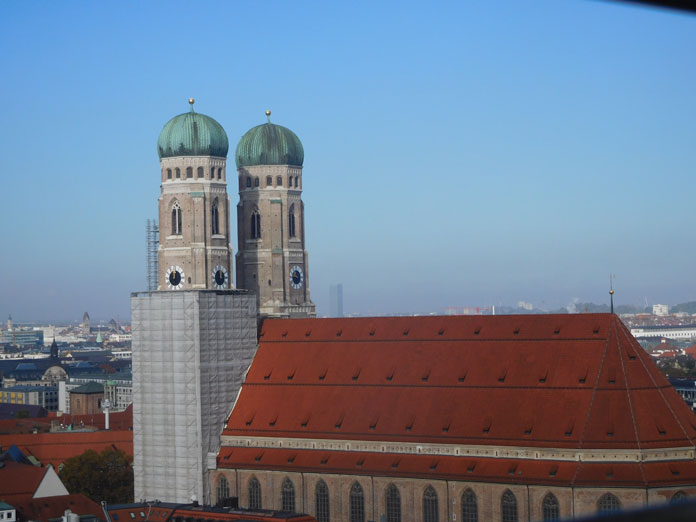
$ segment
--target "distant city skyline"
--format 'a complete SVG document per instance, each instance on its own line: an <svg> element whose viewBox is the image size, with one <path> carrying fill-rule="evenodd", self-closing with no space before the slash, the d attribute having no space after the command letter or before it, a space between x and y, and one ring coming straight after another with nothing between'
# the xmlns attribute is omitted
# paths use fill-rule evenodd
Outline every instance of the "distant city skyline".
<svg viewBox="0 0 696 522"><path fill-rule="evenodd" d="M246 130L266 120L263 111L271 108L273 121L294 130L305 146L304 193L312 295L319 315L329 315L329 286L339 279L344 285L344 314L426 313L452 307L513 305L523 300L538 308L557 309L574 301L608 303L608 273L615 273L616 304L674 304L696 300L691 260L696 254L689 232L694 219L696 86L696 16L612 1L456 3L373 3L247 5L206 3L0 4L0 43L3 48L4 125L0 130L0 168L3 172L2 251L0 258L0 320L60 322L88 311L94 319L129 318L129 294L147 289L144 223L155 214L160 170L155 145L161 127L173 116L188 110L187 98L196 97L196 109L221 122L230 139L230 164L237 141ZM227 186L232 205L239 201L234 180Z"/></svg>

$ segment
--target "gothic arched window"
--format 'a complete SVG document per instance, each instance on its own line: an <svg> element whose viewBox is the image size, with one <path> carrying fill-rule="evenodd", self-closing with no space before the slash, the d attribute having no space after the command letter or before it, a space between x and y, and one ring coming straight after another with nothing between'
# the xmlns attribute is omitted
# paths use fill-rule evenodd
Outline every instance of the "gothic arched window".
<svg viewBox="0 0 696 522"><path fill-rule="evenodd" d="M176 200L172 206L171 215L171 225L172 235L182 235L182 211L179 202Z"/></svg>
<svg viewBox="0 0 696 522"><path fill-rule="evenodd" d="M254 179L254 185L255 187L259 187L260 184L259 179L260 178L256 177Z"/></svg>
<svg viewBox="0 0 696 522"><path fill-rule="evenodd" d="M283 185L282 181L282 177L281 176L277 176L276 183L277 186L281 186Z"/></svg>
<svg viewBox="0 0 696 522"><path fill-rule="evenodd" d="M544 498L542 504L542 509L543 521L556 521L560 519L560 512L559 503L555 495L549 492Z"/></svg>
<svg viewBox="0 0 696 522"><path fill-rule="evenodd" d="M461 503L462 507L462 522L478 522L478 518L477 501L475 493L470 489L466 489L462 495Z"/></svg>
<svg viewBox="0 0 696 522"><path fill-rule="evenodd" d="M688 495L682 491L679 491L674 494L670 500L670 504L678 504L682 503L690 501L689 500Z"/></svg>
<svg viewBox="0 0 696 522"><path fill-rule="evenodd" d="M217 176L218 179L222 179L222 170L223 169L219 168L218 167Z"/></svg>
<svg viewBox="0 0 696 522"><path fill-rule="evenodd" d="M329 492L326 483L321 479L316 486L315 494L316 516L318 522L330 522L330 517Z"/></svg>
<svg viewBox="0 0 696 522"><path fill-rule="evenodd" d="M175 176L176 178L180 178L181 176L180 168L176 167L178 168L175 168Z"/></svg>
<svg viewBox="0 0 696 522"><path fill-rule="evenodd" d="M501 502L502 522L518 522L518 518L517 501L515 495L510 490L506 490L502 495Z"/></svg>
<svg viewBox="0 0 696 522"><path fill-rule="evenodd" d="M401 512L400 495L398 489L394 484L390 484L387 489L386 494L386 522L401 522Z"/></svg>
<svg viewBox="0 0 696 522"><path fill-rule="evenodd" d="M251 224L250 222L251 227L250 231L252 239L261 239L261 216L257 207L251 214Z"/></svg>
<svg viewBox="0 0 696 522"><path fill-rule="evenodd" d="M192 178L193 176L193 171L192 167L187 167L186 170L186 177L188 178Z"/></svg>
<svg viewBox="0 0 696 522"><path fill-rule="evenodd" d="M358 482L354 482L351 488L349 497L350 511L350 522L365 522L365 507L363 490Z"/></svg>
<svg viewBox="0 0 696 522"><path fill-rule="evenodd" d="M246 185L247 187L251 187L252 186L251 177L247 177L246 180Z"/></svg>
<svg viewBox="0 0 696 522"><path fill-rule="evenodd" d="M294 187L298 187L298 176L295 176L294 179Z"/></svg>
<svg viewBox="0 0 696 522"><path fill-rule="evenodd" d="M272 176L267 176L266 179L266 186L272 186Z"/></svg>
<svg viewBox="0 0 696 522"><path fill-rule="evenodd" d="M262 509L261 485L256 477L252 477L249 481L248 487L249 499L249 509Z"/></svg>
<svg viewBox="0 0 696 522"><path fill-rule="evenodd" d="M285 478L282 485L282 497L281 499L282 511L291 512L295 512L295 490L294 486L292 482L289 478Z"/></svg>
<svg viewBox="0 0 696 522"><path fill-rule="evenodd" d="M295 211L294 204L290 206L290 207L288 215L288 223L289 237L295 237L296 235L295 222Z"/></svg>
<svg viewBox="0 0 696 522"><path fill-rule="evenodd" d="M199 166L197 169L197 178L203 178L204 176L204 171L203 167Z"/></svg>
<svg viewBox="0 0 696 522"><path fill-rule="evenodd" d="M438 498L436 493L432 486L428 486L425 491L423 495L423 522L438 522Z"/></svg>
<svg viewBox="0 0 696 522"><path fill-rule="evenodd" d="M172 179L172 171L169 167L167 170L167 179Z"/></svg>
<svg viewBox="0 0 696 522"><path fill-rule="evenodd" d="M219 234L219 230L218 207L218 202L216 198L212 205L211 214L211 218L212 234L214 235Z"/></svg>
<svg viewBox="0 0 696 522"><path fill-rule="evenodd" d="M618 498L614 495L610 493L606 493L598 500L597 505L597 509L600 514L605 513L609 513L619 511L621 508L621 504Z"/></svg>
<svg viewBox="0 0 696 522"><path fill-rule="evenodd" d="M219 503L230 496L229 493L229 484L227 480L224 476L220 476L217 483L216 492L216 501Z"/></svg>
<svg viewBox="0 0 696 522"><path fill-rule="evenodd" d="M215 173L215 169L216 168L212 167L210 169L210 179L212 180L214 177Z"/></svg>

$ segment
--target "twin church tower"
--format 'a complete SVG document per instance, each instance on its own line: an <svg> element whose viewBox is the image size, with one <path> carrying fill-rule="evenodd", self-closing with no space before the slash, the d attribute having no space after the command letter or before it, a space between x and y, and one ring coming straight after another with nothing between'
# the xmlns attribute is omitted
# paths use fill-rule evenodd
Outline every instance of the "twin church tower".
<svg viewBox="0 0 696 522"><path fill-rule="evenodd" d="M266 111L268 121L249 130L238 143L235 155L240 199L237 208L237 224L236 287L255 295L259 316L308 317L317 315L309 294L307 253L305 247L304 207L301 196L304 153L300 140L291 130L270 122L270 111ZM234 288L230 222L230 203L227 191L226 160L230 143L223 128L214 118L193 111L194 100L190 99L190 111L176 116L166 123L158 139L158 149L161 165L161 195L159 199L160 240L158 290L226 290Z"/></svg>

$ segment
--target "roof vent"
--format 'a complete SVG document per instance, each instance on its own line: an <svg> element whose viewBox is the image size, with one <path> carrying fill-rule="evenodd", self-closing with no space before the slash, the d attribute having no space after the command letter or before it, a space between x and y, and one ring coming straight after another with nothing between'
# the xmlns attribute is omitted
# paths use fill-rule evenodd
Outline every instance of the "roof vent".
<svg viewBox="0 0 696 522"><path fill-rule="evenodd" d="M503 383L505 382L505 380L507 372L507 368L505 368L499 373L498 378L498 382Z"/></svg>
<svg viewBox="0 0 696 522"><path fill-rule="evenodd" d="M361 370L361 368L357 368L352 377L353 382L354 381L357 381L359 377Z"/></svg>
<svg viewBox="0 0 696 522"><path fill-rule="evenodd" d="M410 432L412 429L414 423L414 419L412 417L405 427L405 430L408 432Z"/></svg>
<svg viewBox="0 0 696 522"><path fill-rule="evenodd" d="M487 417L484 419L483 432L484 433L489 433L492 423L492 419L491 417Z"/></svg>
<svg viewBox="0 0 696 522"><path fill-rule="evenodd" d="M458 380L458 382L464 382L466 379L467 373L468 372L464 371L459 375Z"/></svg>
<svg viewBox="0 0 696 522"><path fill-rule="evenodd" d="M597 335L600 331L600 327L599 326L595 326L593 330L593 334Z"/></svg>
<svg viewBox="0 0 696 522"><path fill-rule="evenodd" d="M309 330L305 332L305 337L307 337L307 338L311 336L311 330Z"/></svg>
<svg viewBox="0 0 696 522"><path fill-rule="evenodd" d="M269 421L269 426L273 427L276 424L278 416L277 415L272 419L274 420Z"/></svg>
<svg viewBox="0 0 696 522"><path fill-rule="evenodd" d="M301 423L301 427L304 428L306 428L307 427L310 416L308 414L303 420Z"/></svg>
<svg viewBox="0 0 696 522"><path fill-rule="evenodd" d="M584 384L586 382L586 378L588 373L588 369L586 367L583 372L582 370L579 374L578 381L580 384Z"/></svg>
<svg viewBox="0 0 696 522"><path fill-rule="evenodd" d="M322 381L324 380L328 371L328 369L326 368L322 371L324 372L320 374L318 378Z"/></svg>
<svg viewBox="0 0 696 522"><path fill-rule="evenodd" d="M340 337L342 334L342 330L338 330L336 334L336 337Z"/></svg>
<svg viewBox="0 0 696 522"><path fill-rule="evenodd" d="M518 335L520 331L520 327L518 325L518 328L517 326L513 332L514 335Z"/></svg>
<svg viewBox="0 0 696 522"><path fill-rule="evenodd" d="M509 467L508 472L509 475L514 475L517 469L517 464L513 464Z"/></svg>
<svg viewBox="0 0 696 522"><path fill-rule="evenodd" d="M557 475L558 467L559 466L554 466L550 469L549 474L549 476L554 477Z"/></svg>
<svg viewBox="0 0 696 522"><path fill-rule="evenodd" d="M344 416L345 415L341 415L337 421L336 420L335 427L337 429L341 429Z"/></svg>
<svg viewBox="0 0 696 522"><path fill-rule="evenodd" d="M448 433L451 424L451 420L448 420L444 426L443 425L442 432L444 433Z"/></svg>
<svg viewBox="0 0 696 522"><path fill-rule="evenodd" d="M245 421L246 426L251 426L252 423L254 418L255 414L253 414Z"/></svg>
<svg viewBox="0 0 696 522"><path fill-rule="evenodd" d="M281 334L283 338L286 338L288 334L288 331L287 330L285 331Z"/></svg>
<svg viewBox="0 0 696 522"><path fill-rule="evenodd" d="M272 369L270 369L268 373L265 375L264 376L264 380L269 380L272 374Z"/></svg>
<svg viewBox="0 0 696 522"><path fill-rule="evenodd" d="M479 335L481 331L481 327L480 326L478 327L474 330L474 334L477 335Z"/></svg>
<svg viewBox="0 0 696 522"><path fill-rule="evenodd" d="M438 465L438 461L434 461L436 462L431 463L430 468L431 471L434 471L437 467Z"/></svg>
<svg viewBox="0 0 696 522"><path fill-rule="evenodd" d="M438 331L438 335L441 336L445 333L445 329L443 328Z"/></svg>
<svg viewBox="0 0 696 522"><path fill-rule="evenodd" d="M569 419L566 425L565 431L564 434L568 437L572 435L574 427L574 419Z"/></svg>
<svg viewBox="0 0 696 522"><path fill-rule="evenodd" d="M475 470L476 464L477 463L473 462L472 463L471 462L467 468L467 472L469 473L471 473Z"/></svg>
<svg viewBox="0 0 696 522"><path fill-rule="evenodd" d="M403 332L403 336L407 336L409 333L409 329L404 329Z"/></svg>
<svg viewBox="0 0 696 522"><path fill-rule="evenodd" d="M670 466L670 470L673 476L679 476L680 472L676 467L672 466Z"/></svg>
<svg viewBox="0 0 696 522"><path fill-rule="evenodd" d="M297 455L293 455L289 457L288 456L287 462L290 463L294 463L296 456Z"/></svg>
<svg viewBox="0 0 696 522"><path fill-rule="evenodd" d="M554 335L559 335L560 333L560 327L558 327L554 329Z"/></svg>
<svg viewBox="0 0 696 522"><path fill-rule="evenodd" d="M548 373L548 369L546 369L544 373L539 377L539 383L545 383L547 379Z"/></svg>
<svg viewBox="0 0 696 522"><path fill-rule="evenodd" d="M400 461L398 458L397 460L393 461L392 464L392 468L398 468Z"/></svg>
<svg viewBox="0 0 696 522"><path fill-rule="evenodd" d="M357 467L362 467L363 464L365 459L363 458L359 460L358 460L356 464Z"/></svg>
<svg viewBox="0 0 696 522"><path fill-rule="evenodd" d="M608 468L607 472L606 473L606 478L613 478L613 468Z"/></svg>
<svg viewBox="0 0 696 522"><path fill-rule="evenodd" d="M369 428L371 430L375 430L376 428L377 423L379 419L380 418L375 418L371 423L370 421Z"/></svg>
<svg viewBox="0 0 696 522"><path fill-rule="evenodd" d="M262 457L263 457L263 453L258 454L255 458L256 463L257 462L261 461Z"/></svg>
<svg viewBox="0 0 696 522"><path fill-rule="evenodd" d="M369 333L370 336L374 336L375 335L375 331L376 331L374 328L370 330Z"/></svg>
<svg viewBox="0 0 696 522"><path fill-rule="evenodd" d="M326 465L328 463L329 457L330 456L326 456L320 461L321 465Z"/></svg>
<svg viewBox="0 0 696 522"><path fill-rule="evenodd" d="M423 382L427 382L429 379L430 371L432 370L428 369L427 370L422 376L421 379Z"/></svg>
<svg viewBox="0 0 696 522"><path fill-rule="evenodd" d="M291 380L293 379L296 372L296 369L292 369L294 370L287 376L287 380Z"/></svg>
<svg viewBox="0 0 696 522"><path fill-rule="evenodd" d="M655 423L657 431L658 431L659 435L664 436L666 435L666 431L664 427L660 422L656 421Z"/></svg>
<svg viewBox="0 0 696 522"><path fill-rule="evenodd" d="M387 382L388 381L392 381L395 373L395 368L392 368L390 372L386 377Z"/></svg>
<svg viewBox="0 0 696 522"><path fill-rule="evenodd" d="M611 367L608 371L608 383L611 384L615 384L616 382L616 369L615 367Z"/></svg>

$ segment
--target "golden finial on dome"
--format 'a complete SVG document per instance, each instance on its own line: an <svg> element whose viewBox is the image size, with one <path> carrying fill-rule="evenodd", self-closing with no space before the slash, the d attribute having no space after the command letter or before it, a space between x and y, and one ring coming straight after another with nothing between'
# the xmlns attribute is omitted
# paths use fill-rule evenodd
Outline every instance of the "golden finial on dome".
<svg viewBox="0 0 696 522"><path fill-rule="evenodd" d="M190 97L188 101L191 107L190 108L191 112L193 112L193 104L195 103L195 99Z"/></svg>
<svg viewBox="0 0 696 522"><path fill-rule="evenodd" d="M271 112L270 110L266 110L265 113L266 114L268 123L270 123L270 118Z"/></svg>

